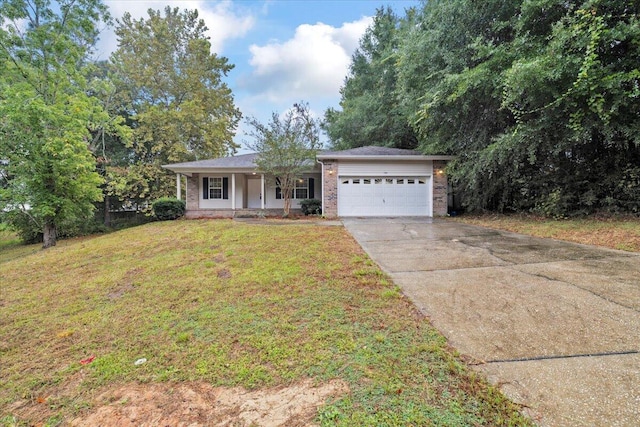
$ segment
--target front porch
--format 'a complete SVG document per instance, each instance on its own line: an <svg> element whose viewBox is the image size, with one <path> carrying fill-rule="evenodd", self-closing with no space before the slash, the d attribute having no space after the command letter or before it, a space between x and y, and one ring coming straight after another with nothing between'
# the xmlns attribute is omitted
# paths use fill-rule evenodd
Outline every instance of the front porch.
<svg viewBox="0 0 640 427"><path fill-rule="evenodd" d="M228 218L249 217L282 216L284 204L280 188L275 184L275 180L261 173L255 172L221 172L216 172L178 174L177 181L177 196L181 199L182 176L186 177L186 218L207 218L224 217ZM320 197L321 188L320 175L316 173L309 173L303 175L296 183L296 187L292 194L291 205L291 213L300 212L300 200Z"/></svg>

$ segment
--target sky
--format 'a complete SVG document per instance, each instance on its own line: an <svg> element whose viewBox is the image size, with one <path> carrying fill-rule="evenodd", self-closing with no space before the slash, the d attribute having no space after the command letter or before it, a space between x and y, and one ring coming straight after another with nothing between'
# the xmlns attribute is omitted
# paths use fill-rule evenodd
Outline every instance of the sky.
<svg viewBox="0 0 640 427"><path fill-rule="evenodd" d="M168 5L182 9L196 9L207 26L213 53L227 58L235 66L225 81L232 90L236 105L245 117L252 116L264 123L268 122L272 112L282 113L300 101L307 101L314 115L320 119L328 107L339 108L339 91L347 75L352 54L358 46L359 40L371 22L377 8L388 5L400 16L404 16L405 8L419 5L420 1L390 0L247 0L200 1L194 0L172 1L104 0L114 18L120 18L127 11L135 18L148 17L147 9L162 10ZM106 28L101 34L97 49L97 59L107 59L117 47L117 40L112 29ZM249 139L245 133L244 118L238 128L235 140L240 145ZM248 152L244 147L239 152Z"/></svg>

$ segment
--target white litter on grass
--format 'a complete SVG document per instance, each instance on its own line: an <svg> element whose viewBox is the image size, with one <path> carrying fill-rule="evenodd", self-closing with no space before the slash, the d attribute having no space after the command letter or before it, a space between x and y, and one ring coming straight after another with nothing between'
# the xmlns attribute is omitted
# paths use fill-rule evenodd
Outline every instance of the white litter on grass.
<svg viewBox="0 0 640 427"><path fill-rule="evenodd" d="M137 360L134 363L135 366L138 366L143 364L147 362L147 359L145 358L141 358Z"/></svg>

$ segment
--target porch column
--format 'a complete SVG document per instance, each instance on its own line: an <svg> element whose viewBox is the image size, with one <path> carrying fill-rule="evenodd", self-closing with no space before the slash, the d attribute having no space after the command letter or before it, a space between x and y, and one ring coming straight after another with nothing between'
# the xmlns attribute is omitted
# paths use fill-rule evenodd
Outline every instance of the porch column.
<svg viewBox="0 0 640 427"><path fill-rule="evenodd" d="M264 174L261 174L261 209L264 210L265 208L265 179Z"/></svg>
<svg viewBox="0 0 640 427"><path fill-rule="evenodd" d="M236 192L236 188L235 173L232 173L231 178L231 189L232 193L231 194L232 210L235 210L236 208L236 196L235 198Z"/></svg>
<svg viewBox="0 0 640 427"><path fill-rule="evenodd" d="M324 178L325 167L324 163L322 161L318 161L321 165L321 186L320 186L322 194L321 197L321 208L322 216L326 215L325 214L325 207L324 186L325 176Z"/></svg>
<svg viewBox="0 0 640 427"><path fill-rule="evenodd" d="M176 175L176 181L177 195L177 199L180 200L181 200L181 175L182 174L178 173Z"/></svg>

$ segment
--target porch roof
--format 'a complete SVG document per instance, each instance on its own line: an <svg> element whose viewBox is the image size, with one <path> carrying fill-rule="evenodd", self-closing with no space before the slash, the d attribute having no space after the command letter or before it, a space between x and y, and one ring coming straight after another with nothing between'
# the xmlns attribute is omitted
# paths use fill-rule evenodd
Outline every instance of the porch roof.
<svg viewBox="0 0 640 427"><path fill-rule="evenodd" d="M249 153L240 155L216 158L197 161L162 165L162 168L170 170L174 172L189 176L193 173L210 173L223 172L254 173L259 171L255 162L259 153ZM308 163L308 172L317 172L317 163L314 161Z"/></svg>
<svg viewBox="0 0 640 427"><path fill-rule="evenodd" d="M177 173L185 174L221 171L254 172L257 167L254 161L258 155L256 152L247 154L189 162L162 165L162 167Z"/></svg>

